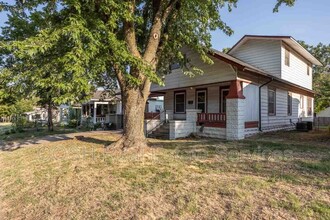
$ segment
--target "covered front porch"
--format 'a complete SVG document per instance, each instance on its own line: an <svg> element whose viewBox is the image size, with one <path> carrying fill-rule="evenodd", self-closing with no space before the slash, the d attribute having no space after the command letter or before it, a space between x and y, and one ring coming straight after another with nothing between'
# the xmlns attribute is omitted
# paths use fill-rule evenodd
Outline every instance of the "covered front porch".
<svg viewBox="0 0 330 220"><path fill-rule="evenodd" d="M146 135L156 132L163 124L167 124L169 129L169 139L173 139L190 136L192 133L200 136L227 139L243 139L248 132L258 132L258 121L254 120L246 120L245 107L245 98L243 95L243 83L237 80L220 83L169 90L163 92L164 98L164 110L157 115L145 115L146 127Z"/></svg>
<svg viewBox="0 0 330 220"><path fill-rule="evenodd" d="M82 121L90 120L93 124L103 123L104 124L110 124L114 129L118 129L122 128L122 109L121 102L105 101L92 101L82 104Z"/></svg>

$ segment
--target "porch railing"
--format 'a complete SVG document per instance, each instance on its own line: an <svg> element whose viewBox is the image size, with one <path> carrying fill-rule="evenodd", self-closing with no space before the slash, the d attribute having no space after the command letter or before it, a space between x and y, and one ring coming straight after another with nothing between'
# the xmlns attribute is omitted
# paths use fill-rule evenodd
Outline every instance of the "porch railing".
<svg viewBox="0 0 330 220"><path fill-rule="evenodd" d="M103 123L107 120L104 120L107 118L103 117L96 117L96 123Z"/></svg>
<svg viewBox="0 0 330 220"><path fill-rule="evenodd" d="M198 113L197 123L199 124L203 124L204 126L217 127L226 127L226 114L224 113Z"/></svg>
<svg viewBox="0 0 330 220"><path fill-rule="evenodd" d="M144 115L144 119L160 119L160 112L145 112Z"/></svg>

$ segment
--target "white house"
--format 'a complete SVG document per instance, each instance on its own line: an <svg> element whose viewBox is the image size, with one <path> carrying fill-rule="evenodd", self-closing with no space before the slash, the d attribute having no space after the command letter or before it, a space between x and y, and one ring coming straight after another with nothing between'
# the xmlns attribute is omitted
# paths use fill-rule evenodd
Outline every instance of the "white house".
<svg viewBox="0 0 330 220"><path fill-rule="evenodd" d="M149 136L157 137L157 133L161 133L164 137L172 139L188 136L193 133L203 136L221 138L231 140L242 139L246 136L263 131L292 128L294 123L300 120L313 120L313 111L314 93L312 89L312 65L322 65L319 61L290 36L263 36L247 35L235 44L227 54L212 50L208 53L214 64L210 65L203 63L197 54L188 49L183 51L190 62L204 71L203 75L193 77L185 76L180 68L174 69L164 78L165 86L152 85L151 96L164 95L164 110L160 113L158 118L153 120L146 120L146 131Z"/></svg>
<svg viewBox="0 0 330 220"><path fill-rule="evenodd" d="M102 90L98 90L93 93L91 98L88 102L82 103L81 109L82 113L82 122L90 119L93 124L100 123L111 123L116 130L122 128L122 113L123 115L122 107L122 103L120 95L112 94L110 92Z"/></svg>

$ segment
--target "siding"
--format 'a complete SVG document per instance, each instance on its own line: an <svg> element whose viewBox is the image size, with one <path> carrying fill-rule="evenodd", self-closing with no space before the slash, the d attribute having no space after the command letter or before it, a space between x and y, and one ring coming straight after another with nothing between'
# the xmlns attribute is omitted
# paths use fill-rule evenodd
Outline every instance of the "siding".
<svg viewBox="0 0 330 220"><path fill-rule="evenodd" d="M214 64L210 65L205 63L200 59L199 55L194 52L190 50L186 50L185 53L187 57L193 65L203 70L204 74L202 75L197 75L193 77L189 77L183 73L182 69L178 69L174 70L169 74L165 76L165 81L164 79L165 86L163 87L154 84L153 83L151 87L151 91L157 91L178 88L208 84L219 82L226 81L234 80L236 77L235 73L229 64L228 64L213 57L209 57L213 60Z"/></svg>
<svg viewBox="0 0 330 220"><path fill-rule="evenodd" d="M259 90L258 86L252 84L244 83L243 84L243 94L245 97L245 104L246 108L245 115L245 121L259 121L259 101L258 103L259 97Z"/></svg>
<svg viewBox="0 0 330 220"><path fill-rule="evenodd" d="M271 128L284 125L290 125L290 118L294 124L297 122L300 117L304 120L308 120L311 119L302 114L303 111L307 112L307 98L308 97L304 96L305 101L303 110L300 107L300 94L292 93L292 114L291 116L287 114L287 101L288 103L287 95L288 91L276 88L276 116L268 116L268 86L264 86L261 91L262 95L261 100L261 106L262 118L261 120L262 128L265 129Z"/></svg>
<svg viewBox="0 0 330 220"><path fill-rule="evenodd" d="M293 83L304 87L310 89L312 89L312 68L310 67L310 73L311 74L307 75L307 62L300 56L295 52L293 50L289 50L290 52L290 66L286 66L285 63L285 49L284 45L282 45L281 50L281 54L282 60L281 58L282 72L282 79L286 80Z"/></svg>
<svg viewBox="0 0 330 220"><path fill-rule="evenodd" d="M275 76L280 77L281 69L281 41L263 40L250 40L246 42L246 43L242 45L236 50L229 55L231 55L247 63L265 71Z"/></svg>

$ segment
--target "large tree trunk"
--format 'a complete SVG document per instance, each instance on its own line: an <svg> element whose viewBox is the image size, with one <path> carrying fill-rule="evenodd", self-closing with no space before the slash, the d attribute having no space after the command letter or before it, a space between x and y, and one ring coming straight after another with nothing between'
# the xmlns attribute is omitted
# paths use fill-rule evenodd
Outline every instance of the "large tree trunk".
<svg viewBox="0 0 330 220"><path fill-rule="evenodd" d="M53 120L52 109L52 105L50 101L47 107L48 115L48 124L47 122L48 127L48 131L53 131Z"/></svg>
<svg viewBox="0 0 330 220"><path fill-rule="evenodd" d="M139 151L143 151L147 146L147 141L145 136L144 127L144 115L146 99L138 89L128 89L122 92L122 96L124 111L124 129L123 136L115 143L109 146L114 149L128 150L133 149Z"/></svg>

